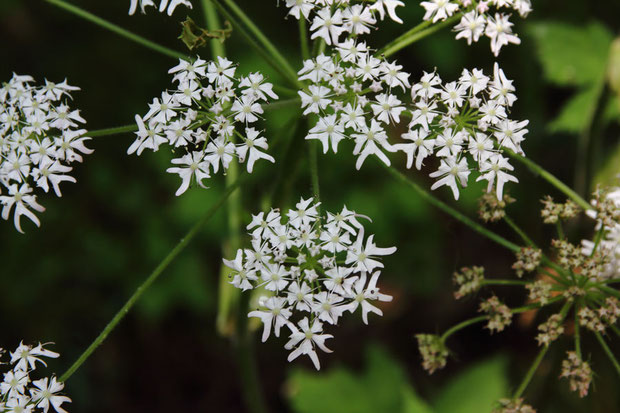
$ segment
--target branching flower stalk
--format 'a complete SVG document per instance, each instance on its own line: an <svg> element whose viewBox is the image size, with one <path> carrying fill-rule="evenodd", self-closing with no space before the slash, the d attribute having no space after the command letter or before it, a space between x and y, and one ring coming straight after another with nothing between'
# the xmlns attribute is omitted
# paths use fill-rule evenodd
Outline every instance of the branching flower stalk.
<svg viewBox="0 0 620 413"><path fill-rule="evenodd" d="M487 314L466 320L447 330L443 335L432 340L424 334L418 336L424 367L431 372L445 365L448 353L445 340L458 331L473 324L486 321L489 331L501 331L511 323L511 315L534 309L541 314L543 309L551 309L556 303L564 302L560 311L552 314L538 326L537 342L542 348L512 398L500 401L497 412L512 412L509 407L522 402L522 396L551 345L565 333L564 323L570 311L574 313L575 324L574 339L574 351L567 353L561 376L568 379L570 388L582 397L587 396L592 378L592 371L587 361L583 359L581 340L582 330L588 331L595 335L603 350L620 375L619 362L601 335L608 329L617 330L616 324L620 318L620 302L617 290L611 287L618 268L610 263L617 258L617 250L620 244L614 236L616 228L620 228L620 202L614 189L603 195L596 194L588 214L596 220L594 238L610 239L607 244L586 240L582 241L582 246L575 245L564 239L553 240L551 244L554 251L554 277L545 276L546 256L534 246L523 247L516 252L517 261L513 266L518 278L524 277L526 273L538 274L534 279L524 284L522 279L513 284L510 280L485 279L483 267L464 268L454 274L454 280L458 289L454 296L458 299L469 294L477 293L487 286L499 285L524 287L529 290L528 299L530 304L511 309L506 306L494 295L482 302L479 309ZM574 203L557 204L547 197L541 215L546 223L554 225L561 221L573 218L578 211ZM531 239L513 223L513 228L525 240ZM437 358L438 351L427 348L444 348L441 353L445 357Z"/></svg>
<svg viewBox="0 0 620 413"><path fill-rule="evenodd" d="M385 18L401 23L396 10L406 4L399 0L285 0L290 15L298 20L303 65L289 62L274 44L233 0L201 0L210 31L219 29L214 4L233 26L296 90L267 83L259 73L236 77L236 67L224 57L223 45L212 40L213 61L188 57L134 34L62 0L46 1L161 54L181 59L170 71L177 85L154 100L147 115L136 117L137 125L97 130L88 136L109 136L137 130L137 138L128 151L137 153L166 144L183 153L168 171L180 175L182 182L177 195L221 169L227 170L227 190L155 269L60 381L67 380L105 339L149 287L229 197L229 224L231 253L224 262L231 270L231 285L242 290L258 290L264 292L257 309L247 314L263 322L263 341L285 327L291 332L285 348L290 351L289 361L305 354L320 369L317 349L330 353L324 342L333 336L324 331L323 325L336 325L340 317L359 308L365 324L369 313L383 314L375 302L392 300L390 296L380 293L377 284L383 264L378 257L394 253L396 248L377 248L372 234L367 237L359 215L345 207L338 213L320 213L317 147L336 152L340 140L353 140L359 169L370 154L381 160L388 172L438 208L518 255L514 268L519 279L485 279L481 267L467 268L455 275L458 298L496 285L526 287L530 300L521 307L509 308L494 294L480 304L480 314L449 329L441 336L418 335L425 366L431 372L444 366L449 354L445 341L459 330L483 321L491 332L500 332L510 324L513 315L533 309L548 310L563 302L562 308L539 325L538 342L542 349L513 397L500 402L499 411L533 412L520 398L552 343L564 334L563 323L571 310L577 323L573 351L568 353L561 374L581 397L588 393L592 372L582 357L581 334L591 330L620 375L620 365L602 335L608 328L620 336L616 323L620 317L619 291L612 285L618 282L620 255L618 191L609 196L600 194L590 204L532 160L524 157L522 147L528 121L513 121L508 116L516 98L514 86L497 64L491 77L476 69L464 70L458 80L444 84L436 72L425 73L418 83L411 83L403 67L386 58L455 22L454 32L470 44L484 36L490 38L491 50L497 56L503 46L520 43L507 14L512 10L524 17L531 11L530 0L433 0L420 2L426 12L423 22L377 51L369 50L363 38ZM432 154L440 164L433 187L448 186L457 200L473 168L478 171L478 180L486 180L497 204L485 212L500 217L504 183L517 181L507 157L515 159L559 189L597 220L594 239L575 246L566 240L560 219L555 221L560 236L552 243L554 254L545 255L505 213L503 219L528 246L523 248L475 222L407 178L394 167L387 153L402 152L407 155L407 167L421 168ZM300 97L280 104L297 104L314 121L307 134L309 157L314 199L302 200L283 217L278 209L255 215L249 226L252 248L240 248L241 209L240 198L232 196L240 182L234 156L251 172L256 159L274 160L260 131L251 126L267 111L260 103L277 97L273 90ZM387 132L403 119L410 120L402 143L391 143ZM159 10L172 14L177 6L193 7L190 0L159 0ZM2 183L24 176L22 163L11 160ZM130 14L149 6L158 7L153 0L131 0ZM252 376L250 352L240 356ZM5 209L10 208L6 195L1 197ZM315 41L311 57L308 36ZM244 323L239 323L240 332L248 333ZM50 393L49 402L59 411Z"/></svg>

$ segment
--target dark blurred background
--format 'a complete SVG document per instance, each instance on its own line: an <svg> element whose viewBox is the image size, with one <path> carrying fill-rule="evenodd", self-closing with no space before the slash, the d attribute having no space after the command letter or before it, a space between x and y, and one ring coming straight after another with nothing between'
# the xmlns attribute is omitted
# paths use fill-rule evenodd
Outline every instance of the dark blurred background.
<svg viewBox="0 0 620 413"><path fill-rule="evenodd" d="M350 147L341 146L341 152L319 157L322 199L327 210L338 210L344 205L374 219L369 226L379 246L398 246L398 252L384 260L383 288L396 298L383 306L385 317L372 317L368 328L356 317L347 317L333 332L332 355L321 354L322 367L332 374L315 376L308 360L287 364L283 338L262 344L254 337L261 384L272 412L332 411L313 406L304 389L315 389L325 401L345 391L371 392L398 375L401 384L428 402L431 410L409 405L382 410L417 412L464 412L463 398L473 396L466 391L449 407L445 389L489 358L498 367L475 382L476 390L507 395L516 387L537 352L535 323L518 318L506 332L491 336L478 325L463 331L448 342L454 354L445 369L429 377L421 368L414 333L439 332L476 313L477 299L456 302L452 297L451 273L464 265L484 265L489 275L506 278L514 256L425 203L420 197L388 176L376 162L367 162L358 173ZM141 282L189 228L222 194L223 178L214 179L210 190L194 189L177 198L178 177L164 172L172 155L165 150L136 157L126 155L132 134L95 138L88 145L96 151L74 170L78 183L63 185L63 198L41 195L38 200L46 207L40 230L26 222L22 236L10 222L0 221L1 294L0 299L0 347L13 350L21 340L31 343L51 341L62 358L50 362L50 371L63 372L89 344ZM222 245L229 239L224 211L217 214L144 296L117 329L67 383L66 392L72 399L71 412L244 412L234 346L215 330ZM1 0L0 5L0 81L7 81L13 72L58 81L65 79L83 90L74 94L74 103L92 130L133 123L134 113L145 114L149 102L171 83L167 71L176 62L41 1ZM572 78L554 81L543 66L546 23L552 21L570 25L588 49L605 49L609 44L592 42L579 33L593 24L611 38L618 36L620 4L617 0L584 1L549 0L533 4L535 10L526 21L512 16L523 44L504 47L498 60L508 77L515 80L518 98L512 117L531 120L524 148L528 156L568 183L586 182L582 191L588 191L618 143L618 114L607 89L600 98L592 126L557 124L568 104L577 115L592 105L573 102L590 84L577 73ZM525 397L542 412L620 412L619 380L595 340L586 336L584 346L596 374L590 397L581 400L558 379L561 361L570 341L565 337L543 364ZM480 67L491 73L494 60L486 38L470 48L446 30L395 55L414 80L436 67L444 80L457 79L463 67ZM311 196L305 148L298 134L283 164L262 163L243 190L244 224L261 208L260 201L280 167L284 173L274 206L290 207L301 197ZM129 1L74 0L74 4L170 48L187 52L178 35L186 13L202 24L202 10L197 0L193 12L180 6L172 18L149 9L147 15L127 16ZM539 200L546 193L564 199L555 189L515 163L519 185L509 185L510 194L518 200L508 212L543 246L553 233L539 222ZM285 18L286 8L275 8L275 1L239 0L238 4L258 23L296 67L300 65L296 20ZM233 33L226 45L230 59L240 63L239 73L260 70L276 83L279 76ZM385 21L369 43L378 48L421 20L422 8L413 0L398 11L405 25ZM476 215L476 200L484 186L471 183L456 206L471 216ZM277 111L268 115L268 129L274 136L297 112ZM518 306L526 300L522 290L495 289L509 305ZM578 222L570 229L575 241L590 234L589 222ZM410 172L411 177L429 189L431 165L421 172ZM502 223L491 228L512 240L518 241ZM585 167L577 168L579 148L587 148ZM363 406L344 405L340 411L366 411ZM435 194L453 204L445 187ZM588 145L579 146L586 130ZM208 59L209 48L197 52Z"/></svg>

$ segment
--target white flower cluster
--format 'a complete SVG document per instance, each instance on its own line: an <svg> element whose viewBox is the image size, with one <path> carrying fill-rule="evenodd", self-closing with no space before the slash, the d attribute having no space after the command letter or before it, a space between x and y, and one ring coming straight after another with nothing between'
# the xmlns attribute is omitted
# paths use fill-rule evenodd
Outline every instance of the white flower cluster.
<svg viewBox="0 0 620 413"><path fill-rule="evenodd" d="M359 0L286 0L286 6L290 9L288 13L297 19L304 18L312 22L310 29L312 33L311 39L322 38L329 45L340 45L340 36L349 34L355 36L370 33L371 28L377 23L376 14L382 21L386 14L393 20L399 23L403 23L394 10L399 6L405 6L401 0L377 0L373 1Z"/></svg>
<svg viewBox="0 0 620 413"><path fill-rule="evenodd" d="M365 43L357 43L353 40L347 40L337 47L337 52L330 56L322 55L305 61L302 69L298 72L300 81L310 81L308 88L299 92L304 115L314 113L319 115L318 122L309 132L305 139L319 139L326 154L331 144L333 152L337 152L339 142L344 139L355 140L353 154L358 156L356 168L360 169L366 158L372 154L377 155L385 164L390 165L390 161L383 151L394 152L398 149L389 143L385 128L392 123L399 123L401 113L406 109L396 95L398 87L403 95L410 87L409 74L401 71L402 67L394 62L389 62L382 58L376 58L370 52Z"/></svg>
<svg viewBox="0 0 620 413"><path fill-rule="evenodd" d="M328 213L321 217L312 198L306 200L302 198L295 208L288 211L284 220L278 209L254 215L252 221L247 227L252 238L251 249L238 250L234 260L224 260L225 265L232 269L232 285L243 290L262 288L270 294L259 299L260 309L249 313L248 317L259 317L264 324L262 340L266 342L273 328L275 336L279 337L280 329L285 326L291 330L290 339L284 347L292 351L288 358L289 362L303 354L310 356L316 368L321 368L315 347L327 352L331 352L325 345L325 340L334 336L323 333L323 322L336 325L340 317L347 311L352 313L361 308L363 322L367 324L369 311L382 316L382 311L370 303L374 301L391 301L392 297L379 292L377 284L383 264L377 258L394 253L396 248L378 248L374 242L373 235L365 237L363 225L356 219L360 216L344 207L340 213Z"/></svg>
<svg viewBox="0 0 620 413"><path fill-rule="evenodd" d="M616 222L609 222L606 224L599 220L595 211L589 210L585 213L597 220L596 232L603 230L605 238L601 240L597 248L604 253L608 260L604 267L604 271L600 276L601 279L620 278L620 223ZM606 194L606 200L611 208L615 208L615 215L620 215L620 188L616 187ZM591 240L582 240L583 254L589 257L592 253L595 243ZM596 206L596 202L592 201L592 205Z"/></svg>
<svg viewBox="0 0 620 413"><path fill-rule="evenodd" d="M528 121L516 122L508 118L509 109L516 100L512 83L496 64L492 80L479 69L464 70L459 80L444 84L437 73L425 73L420 82L410 85L409 74L401 71L402 66L374 57L364 44L350 40L337 47L338 52L330 56L320 55L315 59L305 61L299 79L311 83L307 89L298 92L305 115L315 113L320 118L305 138L321 140L325 154L331 147L335 153L341 140L347 139L356 141L353 154L358 156L356 166L359 170L369 154L375 155L389 166L390 161L385 152L405 151L408 159L407 168L411 167L415 158L416 169L420 169L425 158L433 154L440 159L440 169L429 176L439 179L431 189L444 185L451 187L455 198L459 197L458 184L466 187L471 168L467 157L472 158L480 174L479 180L487 180L489 193L495 186L498 199L502 199L504 183L518 180L508 173L514 169L501 154L502 146L522 154L521 144L527 131ZM407 132L401 136L407 143L389 143L386 129L391 125L399 124L404 116L411 118ZM404 103L406 92L411 92L412 103Z"/></svg>
<svg viewBox="0 0 620 413"><path fill-rule="evenodd" d="M528 121L515 121L508 118L510 108L516 100L515 91L512 81L507 79L503 71L495 64L493 78L488 77L479 69L468 70L464 69L458 81L449 82L444 84L437 73L425 73L420 82L413 85L411 95L413 100L412 117L407 131L401 138L412 142L395 146L407 153L407 168L411 167L415 156L416 169L421 168L424 159L433 154L440 159L440 165L438 170L429 175L433 178L440 178L432 185L431 190L446 185L451 188L455 199L459 198L459 185L466 187L472 164L480 174L476 181L484 180L488 181L487 193L495 187L497 200L503 200L503 185L509 181L518 182L517 178L508 173L514 169L501 153L504 147L523 155L521 144L527 131Z"/></svg>
<svg viewBox="0 0 620 413"><path fill-rule="evenodd" d="M149 105L150 109L144 117L135 116L138 127L137 138L129 148L127 153L140 155L145 148L155 151L163 144L182 149L184 155L172 160L173 166L167 172L178 174L183 182L176 192L177 196L185 192L193 180L204 189L203 180L210 177L211 172L217 173L221 166L224 173L235 156L242 163L247 161L247 172L252 172L254 164L259 158L274 162L274 158L264 152L268 149L268 143L259 131L249 125L258 121L263 111L261 103L278 97L260 73L253 73L235 79L236 66L226 58L218 57L217 61L206 62L198 57L194 62L180 60L179 64L169 70L174 76L175 88L164 92ZM236 128L237 124L244 125L241 133Z"/></svg>
<svg viewBox="0 0 620 413"><path fill-rule="evenodd" d="M14 74L10 81L0 86L0 203L2 207L2 218L8 220L12 210L14 215L14 224L18 231L23 233L19 219L24 215L39 226L40 222L31 209L41 212L46 209L36 201L36 195L32 195L33 187L37 186L47 193L52 188L57 196L61 196L59 184L64 181L76 182L75 178L67 174L73 169L68 165L74 162L82 162L82 154L89 154L93 151L85 146L85 141L91 138L85 137L86 130L78 128L80 123L86 123L77 110L73 110L68 106L66 97L71 98L70 92L80 89L69 85L66 80L61 83L54 83L46 80L44 86L36 86L32 77ZM9 192L3 196L3 187Z"/></svg>
<svg viewBox="0 0 620 413"><path fill-rule="evenodd" d="M51 405L57 413L67 413L61 406L64 402L71 402L71 398L58 394L64 389L64 383L58 382L55 376L40 379L32 381L30 375L37 367L37 362L47 366L41 357L57 358L59 354L46 349L40 344L34 347L20 343L17 349L10 354L11 358L10 363L11 369L3 374L3 380L0 384L0 412L7 413L29 413L40 412L47 413ZM0 358L4 350L0 349Z"/></svg>
<svg viewBox="0 0 620 413"><path fill-rule="evenodd" d="M432 0L420 2L426 11L423 19L434 23L440 20L444 20L458 12L463 12L460 22L453 28L457 32L456 39L465 38L468 43L477 42L483 34L490 39L492 51L497 57L502 47L510 43L521 44L518 36L512 32L513 23L509 21L510 15L505 13L504 9L517 11L521 17L525 17L532 11L531 0L483 0L479 1L465 0L458 1L444 0ZM496 10L494 17L490 12L492 7Z"/></svg>
<svg viewBox="0 0 620 413"><path fill-rule="evenodd" d="M171 16L178 5L183 5L191 9L192 8L192 4L190 0L160 0L159 11L160 13L166 11L169 16ZM152 0L131 0L129 12L128 14L131 15L135 14L135 13L139 4L142 13L145 13L145 7L151 6L157 8L156 3Z"/></svg>

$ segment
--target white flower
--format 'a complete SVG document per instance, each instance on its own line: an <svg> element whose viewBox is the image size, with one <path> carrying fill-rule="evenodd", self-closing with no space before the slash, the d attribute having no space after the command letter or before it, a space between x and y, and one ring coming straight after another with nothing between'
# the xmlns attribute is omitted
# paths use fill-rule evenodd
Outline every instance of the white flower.
<svg viewBox="0 0 620 413"><path fill-rule="evenodd" d="M342 27L343 21L341 9L336 9L333 15L330 9L326 7L318 11L317 14L314 18L310 29L313 33L310 38L313 39L320 37L325 40L327 45L335 44L339 43L338 39L341 33L345 31L344 27Z"/></svg>
<svg viewBox="0 0 620 413"><path fill-rule="evenodd" d="M349 32L356 35L370 33L370 27L376 23L376 20L373 16L369 8L358 4L344 9L344 10L342 15L345 29Z"/></svg>
<svg viewBox="0 0 620 413"><path fill-rule="evenodd" d="M4 379L2 383L0 383L0 394L5 395L10 399L18 396L25 393L25 388L28 384L29 378L27 371L17 369L14 371L9 371L4 374Z"/></svg>
<svg viewBox="0 0 620 413"><path fill-rule="evenodd" d="M453 14L459 9L459 5L448 0L431 0L433 1L428 1L420 2L421 6L425 8L426 12L422 20L428 20L432 19L433 24L439 20L444 20L449 17Z"/></svg>
<svg viewBox="0 0 620 413"><path fill-rule="evenodd" d="M309 88L310 95L302 91L297 91L301 99L302 108L306 108L303 113L305 115L312 113L319 113L319 111L325 109L331 101L327 96L330 92L329 88L322 86L317 86L311 85Z"/></svg>
<svg viewBox="0 0 620 413"><path fill-rule="evenodd" d="M253 128L246 128L245 133L245 141L235 149L241 163L245 162L247 157L247 172L252 173L255 162L260 159L264 159L273 163L276 162L274 158L266 153L259 150L260 149L267 150L268 146L266 138L262 137L258 137L260 133Z"/></svg>
<svg viewBox="0 0 620 413"><path fill-rule="evenodd" d="M66 402L71 402L71 398L56 394L64 388L64 383L58 382L55 376L50 379L44 378L39 380L33 381L33 385L37 388L30 390L33 402L37 407L42 409L43 413L47 413L51 404L55 411L59 413L68 413L60 406Z"/></svg>
<svg viewBox="0 0 620 413"><path fill-rule="evenodd" d="M509 164L508 159L498 154L493 154L486 160L481 162L481 171L482 175L478 177L477 181L482 180L487 180L488 182L487 192L491 192L491 191L495 183L497 199L503 199L503 188L504 184L511 181L514 182L518 182L517 178L504 171L504 170L511 171L515 169Z"/></svg>
<svg viewBox="0 0 620 413"><path fill-rule="evenodd" d="M344 125L338 121L336 115L329 115L325 117L320 117L315 127L311 129L305 139L318 139L322 144L324 153L327 153L329 149L329 143L331 142L334 153L337 153L338 142L345 138L344 133Z"/></svg>
<svg viewBox="0 0 620 413"><path fill-rule="evenodd" d="M377 247L373 240L375 235L370 235L366 240L365 246L363 242L364 234L361 230L358 237L347 252L345 264L352 264L355 271L371 272L378 268L383 268L383 264L375 258L378 256L391 255L396 251L396 247L382 248Z"/></svg>
<svg viewBox="0 0 620 413"><path fill-rule="evenodd" d="M517 44L521 43L520 39L512 33L512 24L509 20L508 16L498 13L496 13L494 18L489 16L485 32L485 35L491 39L491 49L495 56L498 56L502 47L510 43Z"/></svg>
<svg viewBox="0 0 620 413"><path fill-rule="evenodd" d="M467 180L470 173L465 157L458 161L453 157L448 157L441 160L439 168L436 172L431 173L429 177L436 178L441 178L432 185L431 190L433 190L441 186L445 185L449 186L453 193L455 199L459 200L459 191L457 183L464 187L467 187Z"/></svg>
<svg viewBox="0 0 620 413"><path fill-rule="evenodd" d="M254 269L249 270L244 267L243 262L243 250L238 250L234 261L223 259L225 265L233 270L232 273L233 278L230 282L232 285L243 290L243 291L254 288L251 282L258 279Z"/></svg>
<svg viewBox="0 0 620 413"><path fill-rule="evenodd" d="M456 39L465 38L469 46L473 42L477 42L482 34L485 32L486 20L484 16L480 15L474 10L473 10L463 15L459 24L454 27L454 30L457 31Z"/></svg>
<svg viewBox="0 0 620 413"><path fill-rule="evenodd" d="M382 317L383 311L368 302L376 300L386 302L392 301L392 296L380 293L378 288L375 286L381 273L375 272L366 286L367 276L364 271L359 278L355 281L349 294L353 301L348 306L348 310L353 314L360 305L362 309L362 319L365 324L368 324L368 313L372 312Z"/></svg>
<svg viewBox="0 0 620 413"><path fill-rule="evenodd" d="M46 364L40 357L57 358L60 354L44 348L42 343L40 343L35 347L23 344L21 341L20 344L15 351L11 353L11 363L15 365L15 369L21 371L36 370L36 362L39 362L46 366Z"/></svg>
<svg viewBox="0 0 620 413"><path fill-rule="evenodd" d="M266 311L261 311L255 310L248 313L248 317L255 317L260 318L264 325L263 330L262 341L265 342L269 337L273 326L275 336L279 337L281 327L288 324L288 319L292 314L290 310L285 307L286 301L283 297L270 297L265 300L263 305L266 309Z"/></svg>
<svg viewBox="0 0 620 413"><path fill-rule="evenodd" d="M372 119L370 129L366 124L360 131L360 133L352 134L355 139L355 147L353 151L353 155L359 155L356 164L356 169L360 169L367 157L372 154L376 155L383 162L390 167L390 159L382 152L382 148L390 152L394 152L397 150L387 141L387 135L385 131L378 122Z"/></svg>
<svg viewBox="0 0 620 413"><path fill-rule="evenodd" d="M210 177L209 172L209 167L210 163L204 157L204 153L197 151L185 155L180 158L173 159L171 162L176 165L181 165L183 166L169 168L165 171L169 173L173 173L177 174L181 177L182 181L181 185L174 195L178 196L185 192L189 187L193 178L199 186L206 188L202 182L202 180Z"/></svg>
<svg viewBox="0 0 620 413"><path fill-rule="evenodd" d="M413 164L413 160L415 155L415 163L416 169L420 170L424 159L433 153L433 150L435 146L435 139L427 139L429 136L428 132L424 129L419 129L411 130L411 129L406 133L401 135L403 139L414 141L411 143L400 144L396 145L399 149L406 153L407 157L407 164L406 166L409 170Z"/></svg>
<svg viewBox="0 0 620 413"><path fill-rule="evenodd" d="M14 224L16 228L20 233L24 233L21 227L20 219L23 214L32 221L38 228L40 225L40 221L33 212L27 208L31 208L39 212L45 211L44 207L37 203L35 195L29 195L32 193L32 189L27 184L23 184L18 188L18 184L13 184L8 187L9 192L8 196L0 196L0 203L3 207L1 216L4 220L8 220L10 212L15 205L14 216Z"/></svg>
<svg viewBox="0 0 620 413"><path fill-rule="evenodd" d="M290 350L296 347L290 354L288 358L289 362L295 359L300 355L308 355L311 359L316 369L320 371L320 363L314 347L315 345L325 352L329 353L333 352L325 346L325 340L334 337L330 334L319 334L323 332L322 323L315 319L310 327L308 319L306 316L298 324L301 330L297 329L293 324L288 324L291 331L290 340L285 344L285 349Z"/></svg>
<svg viewBox="0 0 620 413"><path fill-rule="evenodd" d="M370 10L378 10L381 20L383 20L386 11L390 18L395 21L402 24L403 22L396 14L395 9L399 6L406 6L403 2L399 0L376 0L375 3L370 6Z"/></svg>
<svg viewBox="0 0 620 413"><path fill-rule="evenodd" d="M290 8L289 14L293 16L299 20L302 14L306 20L310 13L315 7L314 0L286 0L286 6Z"/></svg>
<svg viewBox="0 0 620 413"><path fill-rule="evenodd" d="M371 107L377 120L381 121L387 124L391 123L400 123L400 115L406 108L400 104L402 103L395 95L387 94L378 94L376 97L376 103L371 103Z"/></svg>

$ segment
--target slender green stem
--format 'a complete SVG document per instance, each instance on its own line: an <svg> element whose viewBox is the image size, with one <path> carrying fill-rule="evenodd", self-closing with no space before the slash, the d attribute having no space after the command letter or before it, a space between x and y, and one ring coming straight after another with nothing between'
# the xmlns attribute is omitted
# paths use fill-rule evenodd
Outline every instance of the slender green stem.
<svg viewBox="0 0 620 413"><path fill-rule="evenodd" d="M314 198L314 202L320 202L320 190L318 168L318 161L317 146L320 142L312 141L307 142L309 149L309 160L311 176L313 194ZM320 216L320 210L319 213Z"/></svg>
<svg viewBox="0 0 620 413"><path fill-rule="evenodd" d="M187 246L198 233L202 227L206 224L233 193L242 184L242 179L238 179L235 183L227 187L224 193L216 203L212 205L185 235L180 241L166 256L153 271L136 290L97 337L66 372L60 376L59 381L64 382L81 366L108 336L125 316L142 295L174 260Z"/></svg>
<svg viewBox="0 0 620 413"><path fill-rule="evenodd" d="M117 135L129 132L133 132L138 130L137 124L132 124L134 125L129 125L117 127L88 131L85 135L92 138L97 137L102 137L106 136Z"/></svg>
<svg viewBox="0 0 620 413"><path fill-rule="evenodd" d="M252 346L251 337L247 324L247 318L246 314L249 304L250 294L241 295L239 290L233 287L229 282L229 273L228 268L223 268L220 273L219 294L220 300L218 317L217 321L220 326L227 323L229 318L236 316L236 335L234 342L239 365L240 375L246 407L253 413L264 413L268 411L262 392L255 358ZM228 217L229 242L224 246L223 251L224 256L232 256L237 249L241 248L242 208L241 191L231 195L227 203ZM211 0L202 0L203 4L207 28L212 31L219 30L221 27L218 14ZM239 163L231 163L227 171L226 178L227 184L236 181L239 175ZM219 56L225 57L226 51L224 45L215 39L211 41L212 49L212 55L214 59Z"/></svg>
<svg viewBox="0 0 620 413"><path fill-rule="evenodd" d="M551 346L544 346L539 352L536 358L530 367L526 375L522 381L520 385L514 394L513 399L517 399L521 396L527 387L534 375L540 364L544 358L550 347Z"/></svg>
<svg viewBox="0 0 620 413"><path fill-rule="evenodd" d="M299 27L300 42L302 58L305 60L310 59L310 54L308 37L306 20L301 15L298 23Z"/></svg>
<svg viewBox="0 0 620 413"><path fill-rule="evenodd" d="M478 316L464 321L452 327L443 334L440 339L444 342L452 335L457 332L471 325L484 321L488 319L488 315L481 315L483 316Z"/></svg>
<svg viewBox="0 0 620 413"><path fill-rule="evenodd" d="M188 59L186 55L176 51L160 45L145 38L120 27L78 7L62 0L44 0L70 12L80 17L119 35L160 53L173 58Z"/></svg>
<svg viewBox="0 0 620 413"><path fill-rule="evenodd" d="M236 354L236 360L238 364L242 391L248 410L253 413L267 413L268 411L261 388L251 332L248 326L248 317L241 313L237 325L237 335L235 344ZM241 298L240 308L248 308L251 294L243 294Z"/></svg>
<svg viewBox="0 0 620 413"><path fill-rule="evenodd" d="M574 337L575 349L576 353L580 360L581 358L582 360L581 345L581 341L580 328L579 317L578 313L577 306L574 312ZM581 299L579 304L583 305L583 299Z"/></svg>
<svg viewBox="0 0 620 413"><path fill-rule="evenodd" d="M486 279L482 281L482 285L525 285L529 284L529 282L524 280L519 280L499 279Z"/></svg>
<svg viewBox="0 0 620 413"><path fill-rule="evenodd" d="M578 138L575 164L574 187L577 193L585 195L588 189L589 176L591 171L588 163L590 156L592 145L593 128L596 122L600 120L601 112L601 106L608 102L603 97L605 93L605 86L607 81L607 77L604 71L594 85L595 97L594 104L586 109L586 122Z"/></svg>
<svg viewBox="0 0 620 413"><path fill-rule="evenodd" d="M428 20L422 22L415 26L413 28L394 39L380 49L376 54L382 54L389 49L395 45L400 43L404 40L410 37L420 31L425 29L431 25L432 21Z"/></svg>
<svg viewBox="0 0 620 413"><path fill-rule="evenodd" d="M298 88L299 84L296 76L293 82L293 80L290 75L271 54L266 51L265 48L261 47L245 28L242 24L238 22L232 14L217 0L211 0L217 7L220 12L235 28L235 29L258 54L275 70L294 86ZM275 85L273 89L277 89Z"/></svg>
<svg viewBox="0 0 620 413"><path fill-rule="evenodd" d="M601 346L608 357L614 366L618 374L620 375L620 364L605 341L599 332L595 332L595 335Z"/></svg>
<svg viewBox="0 0 620 413"><path fill-rule="evenodd" d="M519 228L516 224L509 216L505 215L503 219L513 230L516 234L517 233L525 243L533 248L534 248L538 249L535 244L527 235L524 231Z"/></svg>
<svg viewBox="0 0 620 413"><path fill-rule="evenodd" d="M561 220L558 219L556 222L556 227L559 240L564 240L565 238L565 237Z"/></svg>
<svg viewBox="0 0 620 413"><path fill-rule="evenodd" d="M377 54L388 57L394 54L404 48L444 28L453 24L461 18L462 14L458 13L442 22L428 27L424 26L423 30L414 31L415 28L401 36L382 48ZM423 23L416 27L422 26L425 24Z"/></svg>
<svg viewBox="0 0 620 413"><path fill-rule="evenodd" d="M614 325L611 325L610 327L615 334L620 338L620 329Z"/></svg>
<svg viewBox="0 0 620 413"><path fill-rule="evenodd" d="M620 298L620 291L610 287L604 286L598 285L600 286L597 286L598 289L608 294L615 296L616 298Z"/></svg>
<svg viewBox="0 0 620 413"><path fill-rule="evenodd" d="M271 42L245 13L237 6L233 0L211 0L221 9L225 10L221 2L225 3L232 12L252 34L254 37L281 67L285 73L287 78L294 84L298 85L299 83L296 71L293 68L288 61Z"/></svg>
<svg viewBox="0 0 620 413"><path fill-rule="evenodd" d="M403 174L397 170L382 163L380 164L395 178L408 186L416 192L423 198L429 202L477 232L481 234L495 242L516 253L520 250L519 246L511 242L487 229L448 205L420 187L419 185L409 179Z"/></svg>
<svg viewBox="0 0 620 413"><path fill-rule="evenodd" d="M522 163L528 167L533 174L539 175L562 192L585 210L592 209L594 208L573 190L557 178L530 159L518 154L507 148L503 148L504 152L514 159Z"/></svg>
<svg viewBox="0 0 620 413"><path fill-rule="evenodd" d="M545 345L540 351L518 388L513 396L513 400L519 398L523 393L529 384L533 377L535 373L550 347L550 345ZM560 312L563 321L572 305L572 301L567 301L562 308Z"/></svg>
<svg viewBox="0 0 620 413"><path fill-rule="evenodd" d="M278 94L287 96L292 97L299 97L297 92L298 91L293 89L279 85L275 84L273 86L274 93L275 92Z"/></svg>
<svg viewBox="0 0 620 413"><path fill-rule="evenodd" d="M202 5L206 23L208 28L212 31L219 30L221 27L218 16L215 10L214 3L210 0L202 0ZM219 56L224 57L226 53L224 44L218 39L213 38L210 42L212 50L212 55L214 59Z"/></svg>
<svg viewBox="0 0 620 413"><path fill-rule="evenodd" d="M277 110L290 107L295 106L299 107L301 101L299 97L295 98L293 98L285 100L281 100L267 104L263 105L263 110L266 112Z"/></svg>
<svg viewBox="0 0 620 413"><path fill-rule="evenodd" d="M538 302L519 307L513 308L511 309L511 313L516 314L518 314L532 310L533 310L548 306L557 302L561 301L565 299L563 296L558 296L548 300L544 305L542 305Z"/></svg>
<svg viewBox="0 0 620 413"><path fill-rule="evenodd" d="M618 279L612 279L604 281L604 284L607 284L620 283L620 278Z"/></svg>

